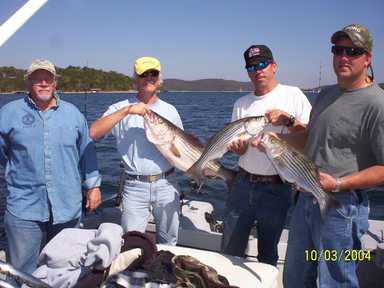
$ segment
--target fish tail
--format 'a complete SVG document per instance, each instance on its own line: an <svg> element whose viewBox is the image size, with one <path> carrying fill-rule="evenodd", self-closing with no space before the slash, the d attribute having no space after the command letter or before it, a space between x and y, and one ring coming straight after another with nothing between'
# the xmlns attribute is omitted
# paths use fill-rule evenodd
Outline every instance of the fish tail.
<svg viewBox="0 0 384 288"><path fill-rule="evenodd" d="M218 176L223 179L226 183L228 191L230 192L232 190L236 175L236 171L233 170L225 167L221 167L219 171L219 175Z"/></svg>
<svg viewBox="0 0 384 288"><path fill-rule="evenodd" d="M203 180L202 167L201 169L200 165L195 165L199 163L197 162L195 162L186 172L186 174L191 176L195 181L200 188L202 188L201 187Z"/></svg>
<svg viewBox="0 0 384 288"><path fill-rule="evenodd" d="M332 193L328 193L326 194L327 196L320 202L319 203L320 211L322 219L324 220L326 216L331 209L336 209L341 207L341 205L340 203Z"/></svg>

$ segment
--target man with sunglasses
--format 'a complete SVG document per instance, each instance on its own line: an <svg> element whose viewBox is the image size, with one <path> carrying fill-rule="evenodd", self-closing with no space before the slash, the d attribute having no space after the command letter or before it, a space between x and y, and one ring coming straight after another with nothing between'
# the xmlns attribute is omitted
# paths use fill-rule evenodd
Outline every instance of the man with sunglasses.
<svg viewBox="0 0 384 288"><path fill-rule="evenodd" d="M132 231L144 232L151 212L154 216L156 224L156 238L157 242L176 246L177 241L179 222L179 193L166 178L175 170L147 138L145 134L143 117L150 109L161 115L182 129L182 123L179 115L175 107L165 102L158 97L157 92L162 82L160 73L161 69L160 62L154 57L143 57L136 60L134 66L134 83L138 91L135 99L125 100L111 105L101 118L91 125L90 134L93 139L98 139L110 133L116 137L117 149L122 158L125 171L125 179L122 203L123 209L121 222L125 232Z"/></svg>
<svg viewBox="0 0 384 288"><path fill-rule="evenodd" d="M331 38L333 58L333 66L337 79L337 84L324 89L317 98L312 110L309 124L305 133L289 140L299 143L300 138L305 145L305 153L320 168L320 181L323 189L328 192L333 192L341 207L331 207L325 218L321 219L318 203L310 193L300 193L298 201L292 216L284 273L284 287L316 287L317 279L320 287L359 287L356 271L357 265L356 257L349 257L352 252L363 256L361 261L371 261L370 253L361 249L361 236L368 230L368 201L366 188L382 185L384 181L384 92L373 80L372 65L372 39L368 30L361 25L351 24L334 33Z"/></svg>
<svg viewBox="0 0 384 288"><path fill-rule="evenodd" d="M82 187L85 191L86 207L93 211L100 203L101 195L99 187L101 181L97 165L96 154L93 143L89 136L88 126L85 118L75 106L61 99L55 90L57 85L57 76L55 67L50 61L43 59L36 59L30 65L25 76L27 86L29 91L28 95L21 99L13 101L3 106L0 111L0 165L5 167L5 177L7 184L7 204L4 218L5 230L7 235L9 256L10 263L16 268L24 272L31 273L36 269L40 250L57 234L64 228L74 228L78 223L81 215L82 201Z"/></svg>
<svg viewBox="0 0 384 288"><path fill-rule="evenodd" d="M285 222L288 208L291 201L291 189L289 185L283 183L270 161L263 152L256 148L248 146L247 142L240 140L231 144L230 150L241 155L238 163L239 169L234 186L227 201L222 247L223 253L244 257L250 233L255 221L258 235L258 261L276 265L278 260L277 247ZM244 96L237 100L233 107L232 121L250 116L266 115L272 125L268 130L286 133L304 129L304 124L308 122L311 106L305 95L299 88L280 84L276 81L275 76L277 65L269 48L264 45L253 45L244 52L244 56L248 75L254 86L254 92Z"/></svg>

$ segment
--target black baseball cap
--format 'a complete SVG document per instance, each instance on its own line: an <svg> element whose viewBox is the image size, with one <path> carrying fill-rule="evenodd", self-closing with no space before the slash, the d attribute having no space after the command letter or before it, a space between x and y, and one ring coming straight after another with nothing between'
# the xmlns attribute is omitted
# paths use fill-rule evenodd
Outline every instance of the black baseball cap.
<svg viewBox="0 0 384 288"><path fill-rule="evenodd" d="M247 68L256 64L262 61L274 61L272 53L270 49L265 45L251 45L244 53L244 57L246 65L245 67Z"/></svg>

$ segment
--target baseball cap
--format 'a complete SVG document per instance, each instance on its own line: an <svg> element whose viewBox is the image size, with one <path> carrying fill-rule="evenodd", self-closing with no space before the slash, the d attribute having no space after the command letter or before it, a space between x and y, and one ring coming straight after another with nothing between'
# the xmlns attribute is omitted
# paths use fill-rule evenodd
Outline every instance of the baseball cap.
<svg viewBox="0 0 384 288"><path fill-rule="evenodd" d="M368 29L367 29L361 25L357 24L351 24L334 33L331 38L331 43L335 44L337 40L338 40L342 37L348 37L353 43L355 45L358 47L362 48L369 52L371 52L372 51L373 41Z"/></svg>
<svg viewBox="0 0 384 288"><path fill-rule="evenodd" d="M156 58L150 57L141 57L136 60L134 66L134 70L136 74L140 75L145 72L149 70L156 70L160 72L161 70L160 62Z"/></svg>
<svg viewBox="0 0 384 288"><path fill-rule="evenodd" d="M272 53L270 49L265 45L251 45L244 53L244 57L246 64L246 68L254 65L261 61L271 60L274 61Z"/></svg>
<svg viewBox="0 0 384 288"><path fill-rule="evenodd" d="M55 77L57 76L55 67L50 61L43 59L35 59L31 64L27 70L25 77L29 77L31 74L37 70L45 70L49 72L55 76Z"/></svg>

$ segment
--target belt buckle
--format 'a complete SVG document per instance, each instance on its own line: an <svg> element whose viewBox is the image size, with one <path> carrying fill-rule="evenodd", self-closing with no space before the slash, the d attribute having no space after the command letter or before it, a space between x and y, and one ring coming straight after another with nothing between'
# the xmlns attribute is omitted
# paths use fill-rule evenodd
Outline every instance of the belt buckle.
<svg viewBox="0 0 384 288"><path fill-rule="evenodd" d="M148 182L155 182L157 179L157 175L150 175L146 176L148 177Z"/></svg>
<svg viewBox="0 0 384 288"><path fill-rule="evenodd" d="M251 183L258 183L258 177L256 175L250 174L249 177Z"/></svg>

